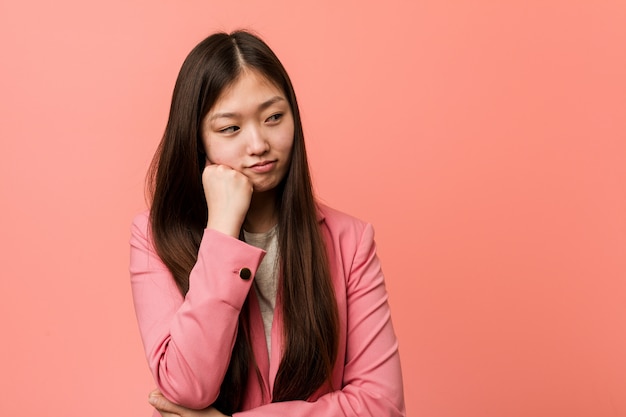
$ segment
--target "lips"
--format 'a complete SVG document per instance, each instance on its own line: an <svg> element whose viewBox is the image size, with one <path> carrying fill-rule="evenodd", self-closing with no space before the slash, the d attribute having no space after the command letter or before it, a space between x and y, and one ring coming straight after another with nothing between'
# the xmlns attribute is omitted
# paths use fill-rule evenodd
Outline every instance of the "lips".
<svg viewBox="0 0 626 417"><path fill-rule="evenodd" d="M255 164L249 167L250 170L257 173L264 173L269 171L272 170L276 163L276 160L265 160L267 161L262 161Z"/></svg>
<svg viewBox="0 0 626 417"><path fill-rule="evenodd" d="M249 167L252 168L257 167L261 167L266 165L274 163L275 161L268 160L266 161L262 161L255 164Z"/></svg>

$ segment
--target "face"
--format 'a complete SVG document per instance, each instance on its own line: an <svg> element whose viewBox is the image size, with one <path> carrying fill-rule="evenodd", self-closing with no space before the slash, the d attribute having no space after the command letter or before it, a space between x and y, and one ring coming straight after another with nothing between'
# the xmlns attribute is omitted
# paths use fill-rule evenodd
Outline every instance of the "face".
<svg viewBox="0 0 626 417"><path fill-rule="evenodd" d="M265 77L253 70L244 70L237 80L223 92L203 120L202 125L202 139L209 163L225 165L242 173L251 180L255 192L263 192L273 190L285 176L290 161L294 135L294 124L292 112L284 93Z"/></svg>

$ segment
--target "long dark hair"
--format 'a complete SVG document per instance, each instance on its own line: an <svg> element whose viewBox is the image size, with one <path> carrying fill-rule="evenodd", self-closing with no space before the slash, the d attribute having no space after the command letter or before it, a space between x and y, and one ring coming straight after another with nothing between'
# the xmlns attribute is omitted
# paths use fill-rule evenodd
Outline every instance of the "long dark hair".
<svg viewBox="0 0 626 417"><path fill-rule="evenodd" d="M300 115L293 87L285 69L270 48L259 38L245 31L217 33L208 37L194 48L183 63L174 90L168 122L161 142L154 157L148 176L148 191L152 200L150 214L152 238L158 254L170 270L179 289L184 296L189 288L189 274L197 259L198 251L208 214L200 175L205 165L205 154L201 138L201 122L223 90L234 82L245 68L256 70L283 91L290 105L294 121L294 139L289 170L277 190L278 226L280 278L278 291L284 324L284 352L272 393L273 401L305 400L324 384L330 382L338 347L338 314L324 241L319 227L306 153ZM241 409L249 372L253 367L259 375L251 350L247 301L239 317L238 332L230 363L215 406L227 415Z"/></svg>

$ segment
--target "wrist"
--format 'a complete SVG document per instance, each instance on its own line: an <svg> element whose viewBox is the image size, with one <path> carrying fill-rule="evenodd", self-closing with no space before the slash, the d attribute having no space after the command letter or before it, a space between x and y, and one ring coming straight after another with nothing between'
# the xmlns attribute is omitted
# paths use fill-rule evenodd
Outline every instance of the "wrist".
<svg viewBox="0 0 626 417"><path fill-rule="evenodd" d="M211 221L210 218L206 226L207 229L211 229L219 232L223 234L228 235L235 238L239 238L240 230L240 225L239 227L235 225L222 222Z"/></svg>

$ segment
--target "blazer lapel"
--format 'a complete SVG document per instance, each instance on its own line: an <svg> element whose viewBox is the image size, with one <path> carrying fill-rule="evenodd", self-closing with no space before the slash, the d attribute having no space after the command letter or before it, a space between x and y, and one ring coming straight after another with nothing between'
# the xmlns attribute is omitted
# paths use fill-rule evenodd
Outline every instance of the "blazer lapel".
<svg viewBox="0 0 626 417"><path fill-rule="evenodd" d="M251 288L249 293L250 323L251 343L254 357L262 378L264 390L263 396L266 398L267 402L271 401L271 387L269 381L270 368L269 357L262 318L259 304L255 289Z"/></svg>
<svg viewBox="0 0 626 417"><path fill-rule="evenodd" d="M271 351L269 369L270 392L273 392L274 385L279 366L282 358L283 350L283 329L282 310L282 306L280 303L280 297L277 296L271 332Z"/></svg>

